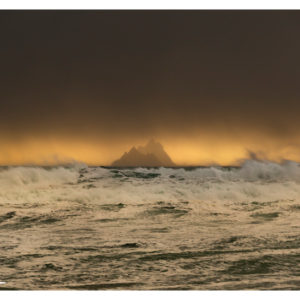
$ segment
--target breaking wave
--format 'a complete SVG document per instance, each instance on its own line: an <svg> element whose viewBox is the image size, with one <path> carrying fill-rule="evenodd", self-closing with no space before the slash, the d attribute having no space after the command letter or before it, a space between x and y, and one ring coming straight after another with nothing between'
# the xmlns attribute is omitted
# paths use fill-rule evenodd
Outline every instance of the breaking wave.
<svg viewBox="0 0 300 300"><path fill-rule="evenodd" d="M111 289L178 289L182 288L205 289L299 288L299 281L295 279L299 274L299 258L300 168L296 162L288 161L278 164L273 162L249 160L240 167L143 168L123 168L91 167L81 164L52 167L1 167L0 172L0 262L4 264L0 279L7 282L7 288L40 289Z"/></svg>
<svg viewBox="0 0 300 300"><path fill-rule="evenodd" d="M88 167L82 164L64 167L15 167L3 168L0 172L0 200L10 201L18 199L22 196L26 201L51 201L64 200L96 202L100 204L112 203L139 203L155 201L178 201L182 199L191 200L195 199L208 201L221 200L235 200L260 199L269 200L280 198L295 199L300 192L300 168L296 162L288 161L281 164L257 161L247 161L240 167L215 167L171 168L137 168L125 169L97 167Z"/></svg>
<svg viewBox="0 0 300 300"><path fill-rule="evenodd" d="M126 169L95 167L88 167L83 164L74 165L65 167L61 166L57 167L8 167L0 169L0 185L2 188L6 186L42 186L75 183L81 177L96 179L106 178L110 177L115 178L121 178L152 179L159 177L164 179L166 178L197 179L202 181L217 180L221 182L250 181L272 182L289 181L300 182L300 168L298 163L291 161L287 161L281 164L265 161L260 161L248 160L240 167L217 167L219 166L205 167L175 168L132 168ZM83 176L84 173L88 175Z"/></svg>
<svg viewBox="0 0 300 300"><path fill-rule="evenodd" d="M47 186L52 185L63 184L73 182L77 180L78 173L75 169L62 167L52 168L48 169L39 167L10 167L10 168L0 171L0 186L2 187L11 186L9 187L18 186L29 186L31 185L35 187L40 186Z"/></svg>

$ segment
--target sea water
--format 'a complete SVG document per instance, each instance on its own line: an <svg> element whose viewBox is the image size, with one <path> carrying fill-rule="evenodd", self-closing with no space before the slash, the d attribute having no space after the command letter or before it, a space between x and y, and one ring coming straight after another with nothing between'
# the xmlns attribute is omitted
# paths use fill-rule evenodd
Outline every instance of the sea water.
<svg viewBox="0 0 300 300"><path fill-rule="evenodd" d="M64 167L2 167L0 173L0 289L19 289L23 290L100 289L160 290L169 289L223 290L266 289L300 289L300 168L296 162L277 163L256 161L247 161L239 168L210 167L186 168L114 168L90 167L80 164Z"/></svg>

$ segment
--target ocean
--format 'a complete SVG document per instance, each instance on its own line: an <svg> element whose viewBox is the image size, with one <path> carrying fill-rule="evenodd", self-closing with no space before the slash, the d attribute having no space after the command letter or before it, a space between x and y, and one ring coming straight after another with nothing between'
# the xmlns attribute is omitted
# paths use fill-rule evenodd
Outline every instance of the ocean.
<svg viewBox="0 0 300 300"><path fill-rule="evenodd" d="M121 168L89 167L82 164L52 167L1 167L0 172L0 289L41 290L193 290L280 290L300 289L300 168L297 163L289 161L279 164L271 162L249 160L240 167L145 168Z"/></svg>

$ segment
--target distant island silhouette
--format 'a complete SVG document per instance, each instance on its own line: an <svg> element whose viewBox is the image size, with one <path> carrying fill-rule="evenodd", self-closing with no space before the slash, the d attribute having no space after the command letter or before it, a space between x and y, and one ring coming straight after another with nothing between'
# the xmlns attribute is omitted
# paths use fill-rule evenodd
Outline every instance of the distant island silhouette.
<svg viewBox="0 0 300 300"><path fill-rule="evenodd" d="M125 152L121 157L121 158L113 162L111 166L118 167L172 167L176 166L176 165L165 151L162 145L158 142L152 139L144 146L132 147L129 152Z"/></svg>

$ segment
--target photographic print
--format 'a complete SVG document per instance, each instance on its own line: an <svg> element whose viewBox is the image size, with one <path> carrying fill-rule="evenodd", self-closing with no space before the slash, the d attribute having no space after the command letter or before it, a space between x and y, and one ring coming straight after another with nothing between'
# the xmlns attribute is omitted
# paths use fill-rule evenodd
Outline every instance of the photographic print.
<svg viewBox="0 0 300 300"><path fill-rule="evenodd" d="M300 285L300 47L300 11L290 10L0 10L0 290L255 290L298 290Z"/></svg>

